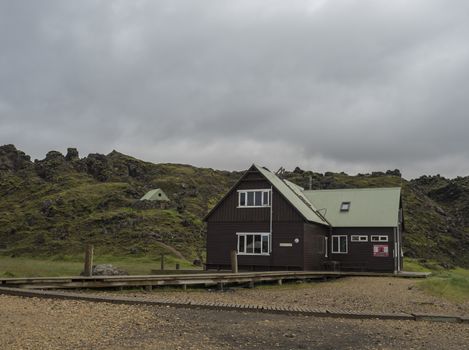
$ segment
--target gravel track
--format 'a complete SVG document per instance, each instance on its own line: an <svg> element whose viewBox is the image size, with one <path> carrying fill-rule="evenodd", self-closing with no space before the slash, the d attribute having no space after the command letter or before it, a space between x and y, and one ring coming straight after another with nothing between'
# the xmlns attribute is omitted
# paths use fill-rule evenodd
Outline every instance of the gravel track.
<svg viewBox="0 0 469 350"><path fill-rule="evenodd" d="M388 349L402 348L409 349L466 349L469 342L469 326L465 324L431 323L427 322L335 319L312 317L239 312L235 311L191 310L166 307L133 306L46 299L28 298L0 295L0 349L209 349Z"/></svg>
<svg viewBox="0 0 469 350"><path fill-rule="evenodd" d="M0 349L209 349L435 349L467 349L469 342L469 324L462 324L406 321L340 319L231 311L224 311L94 303L78 301L28 298L0 295ZM124 292L126 296L203 300L265 304L303 305L351 310L399 311L411 311L467 314L468 304L460 305L429 296L415 288L415 280L388 278L369 278L355 277L324 283L293 284L270 288L240 289L229 292L188 291L168 292L155 291L148 293Z"/></svg>
<svg viewBox="0 0 469 350"><path fill-rule="evenodd" d="M400 312L411 313L417 312L422 313L452 314L457 315L469 315L469 303L455 303L425 293L416 287L418 280L401 278L377 277L350 277L324 282L305 283L301 284L291 283L269 288L264 287L251 289L243 288L229 289L225 292L211 292L201 289L196 289L185 291L168 291L156 288L151 293L130 291L124 292L126 296L134 296L142 298L157 299L162 297L172 300L208 301L217 302L262 305L284 305L334 310L353 311L370 311L386 313L396 313Z"/></svg>

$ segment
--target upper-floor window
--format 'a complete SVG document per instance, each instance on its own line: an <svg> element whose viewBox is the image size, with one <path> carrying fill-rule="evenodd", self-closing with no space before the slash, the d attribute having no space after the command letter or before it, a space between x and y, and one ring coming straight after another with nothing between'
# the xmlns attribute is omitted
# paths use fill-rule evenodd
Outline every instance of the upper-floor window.
<svg viewBox="0 0 469 350"><path fill-rule="evenodd" d="M340 211L342 212L346 212L350 210L350 204L352 203L348 202L342 202L340 207Z"/></svg>
<svg viewBox="0 0 469 350"><path fill-rule="evenodd" d="M263 189L259 190L257 189L255 190L239 190L238 193L239 198L238 199L238 207L266 207L270 206L271 202L271 189Z"/></svg>

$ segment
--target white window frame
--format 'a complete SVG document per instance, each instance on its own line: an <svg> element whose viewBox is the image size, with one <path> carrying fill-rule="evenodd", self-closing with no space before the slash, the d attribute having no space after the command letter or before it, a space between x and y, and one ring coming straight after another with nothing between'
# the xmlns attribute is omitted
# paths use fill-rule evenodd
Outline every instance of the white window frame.
<svg viewBox="0 0 469 350"><path fill-rule="evenodd" d="M371 242L389 242L389 236L387 235L372 235L371 238Z"/></svg>
<svg viewBox="0 0 469 350"><path fill-rule="evenodd" d="M332 235L331 238L331 253L336 254L348 254L348 242L347 235ZM341 238L345 238L345 248L346 248L345 252L340 251L340 246L341 248L340 242ZM334 251L334 239L338 239L338 246L337 244L338 250L336 251Z"/></svg>
<svg viewBox="0 0 469 350"><path fill-rule="evenodd" d="M241 233L236 233L237 237L237 244L236 248L238 256L239 255L243 255L264 256L269 256L272 250L271 235L271 233L251 232L239 232ZM247 236L257 236L261 236L261 253L247 253L246 250L247 240ZM268 252L264 252L262 251L262 247L263 237L267 237L268 242L267 247L268 245ZM244 238L244 250L240 252L240 237L243 236ZM253 237L253 241L255 241L254 237Z"/></svg>
<svg viewBox="0 0 469 350"><path fill-rule="evenodd" d="M351 242L368 242L368 236L366 235L351 235Z"/></svg>
<svg viewBox="0 0 469 350"><path fill-rule="evenodd" d="M272 198L271 197L271 189L250 189L248 190L238 190L238 208L263 208L270 207L271 205ZM256 192L261 192L261 205L248 205L247 197L249 192L254 192L253 196L254 204L256 201ZM245 195L245 205L241 205L241 194L244 193ZM266 197L267 195L267 204L264 204Z"/></svg>

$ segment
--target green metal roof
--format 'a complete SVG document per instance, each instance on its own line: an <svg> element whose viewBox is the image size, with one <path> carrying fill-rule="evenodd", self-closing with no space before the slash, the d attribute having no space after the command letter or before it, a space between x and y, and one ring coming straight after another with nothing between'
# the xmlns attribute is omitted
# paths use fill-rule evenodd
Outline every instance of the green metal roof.
<svg viewBox="0 0 469 350"><path fill-rule="evenodd" d="M164 191L159 188L158 189L154 189L147 192L140 200L159 201L169 201L169 199L165 193L164 192Z"/></svg>
<svg viewBox="0 0 469 350"><path fill-rule="evenodd" d="M354 189L314 190L308 190L303 192L305 196L309 199L333 227L396 227L398 224L400 203L401 189L397 187L395 188L376 188ZM350 207L348 211L340 211L342 202L350 202Z"/></svg>
<svg viewBox="0 0 469 350"><path fill-rule="evenodd" d="M306 220L329 226L329 223L325 220L318 214L316 209L312 203L302 194L302 188L286 180L282 180L273 173L266 168L254 164L254 166L272 185L274 187L295 207Z"/></svg>

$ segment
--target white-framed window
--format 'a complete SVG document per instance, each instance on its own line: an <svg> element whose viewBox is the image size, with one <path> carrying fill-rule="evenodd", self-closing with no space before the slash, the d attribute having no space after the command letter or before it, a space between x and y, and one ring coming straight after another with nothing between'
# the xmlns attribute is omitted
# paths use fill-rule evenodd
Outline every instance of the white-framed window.
<svg viewBox="0 0 469 350"><path fill-rule="evenodd" d="M371 237L371 241L374 242L388 242L389 239L387 235L372 235Z"/></svg>
<svg viewBox="0 0 469 350"><path fill-rule="evenodd" d="M271 189L255 189L253 190L238 190L238 207L269 207L271 203Z"/></svg>
<svg viewBox="0 0 469 350"><path fill-rule="evenodd" d="M350 209L350 205L352 204L348 201L344 201L346 202L342 202L340 207L340 211L343 212L348 212Z"/></svg>
<svg viewBox="0 0 469 350"><path fill-rule="evenodd" d="M351 235L351 241L354 242L368 242L368 236L366 235Z"/></svg>
<svg viewBox="0 0 469 350"><path fill-rule="evenodd" d="M332 235L332 253L340 254L344 254L348 253L348 243L347 236L345 235Z"/></svg>
<svg viewBox="0 0 469 350"><path fill-rule="evenodd" d="M237 237L238 241L237 246L237 250L239 255L269 255L271 251L271 237L270 233L237 233Z"/></svg>

